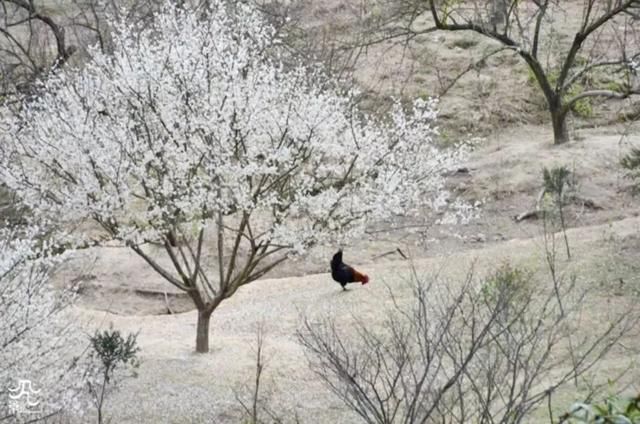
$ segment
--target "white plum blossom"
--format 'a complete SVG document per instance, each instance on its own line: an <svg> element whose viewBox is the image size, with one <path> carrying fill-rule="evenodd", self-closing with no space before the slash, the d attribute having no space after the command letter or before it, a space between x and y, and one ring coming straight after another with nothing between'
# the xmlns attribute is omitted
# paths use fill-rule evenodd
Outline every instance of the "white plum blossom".
<svg viewBox="0 0 640 424"><path fill-rule="evenodd" d="M74 356L83 345L77 339L82 336L72 324L66 310L73 297L73 290L54 290L49 281L50 270L62 257L51 257L37 240L41 232L38 228L33 227L20 230L0 230L0 364L0 408L3 417L23 418L27 416L31 419L65 410L81 414L87 404L82 400L83 382L82 377L84 370L75 364Z"/></svg>
<svg viewBox="0 0 640 424"><path fill-rule="evenodd" d="M25 103L18 116L4 119L0 143L10 147L0 175L36 216L56 223L58 229L66 229L91 219L106 232L102 240L120 240L145 258L165 279L189 293L207 321L212 310L240 286L259 278L291 254L302 254L312 245L346 241L363 235L366 223L431 208L444 197L444 175L458 165L466 151L462 148L439 149L435 142L436 102L419 99L407 108L397 100L388 118L366 116L353 102L353 93L328 80L318 67L303 66L287 55L274 31L251 6L216 0L203 12L167 3L151 24L141 28L131 23L113 22L113 53L108 55L94 49L91 62L78 70L60 72L46 82L40 97ZM161 241L174 268L165 268L145 253L144 242ZM201 250L216 247L217 272L204 273ZM76 234L76 243L86 242L84 234ZM202 242L209 235L214 242Z"/></svg>

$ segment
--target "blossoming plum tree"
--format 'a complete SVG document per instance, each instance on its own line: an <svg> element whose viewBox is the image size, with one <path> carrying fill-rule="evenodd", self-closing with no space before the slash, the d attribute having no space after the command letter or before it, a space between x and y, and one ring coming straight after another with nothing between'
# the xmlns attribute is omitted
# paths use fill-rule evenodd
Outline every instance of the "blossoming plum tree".
<svg viewBox="0 0 640 424"><path fill-rule="evenodd" d="M301 254L315 244L346 241L362 235L367 222L445 205L448 195L444 187L444 174L461 161L463 148L439 149L434 144L436 114L433 102L417 99L408 112L397 102L386 120L366 116L353 104L353 93L328 80L319 69L298 64L279 43L274 30L250 6L211 1L206 10L167 4L151 25L140 28L125 22L113 22L113 52L109 55L93 50L91 63L73 71L65 69L47 81L39 97L24 103L20 112L2 120L2 143L9 151L0 174L36 216L64 230L87 220L97 223L104 235L99 239L80 232L63 241L75 245L116 240L131 248L168 282L189 294L198 310L196 352L208 352L209 318L218 305L244 285L256 280L293 255ZM153 243L162 245L163 257L153 254Z"/></svg>
<svg viewBox="0 0 640 424"><path fill-rule="evenodd" d="M54 290L49 283L49 273L61 257L52 258L36 241L39 230L34 227L17 229L0 229L0 364L0 421L9 420L25 412L32 419L56 413L63 408L72 408L80 414L84 407L81 393L83 368L75 365L74 355L78 354L75 348L82 345L78 341L78 331L69 318L65 309L73 298L73 290Z"/></svg>

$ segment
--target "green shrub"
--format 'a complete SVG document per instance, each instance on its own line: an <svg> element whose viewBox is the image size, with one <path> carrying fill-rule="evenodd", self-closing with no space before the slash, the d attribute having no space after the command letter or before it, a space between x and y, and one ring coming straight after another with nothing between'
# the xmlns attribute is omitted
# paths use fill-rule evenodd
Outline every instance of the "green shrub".
<svg viewBox="0 0 640 424"><path fill-rule="evenodd" d="M624 83L617 81L609 81L605 84L604 88L611 91L619 92L623 92L627 89Z"/></svg>
<svg viewBox="0 0 640 424"><path fill-rule="evenodd" d="M96 366L91 377L87 379L87 383L90 395L97 410L98 422L100 424L104 422L104 414L103 410L106 399L107 392L118 384L118 379L115 373L116 368L130 369L135 370L139 365L139 361L137 355L139 348L137 344L137 334L129 334L125 339L118 330L109 329L102 332L96 331L94 335L90 337L90 341L92 349L90 354ZM135 371L131 375L136 376Z"/></svg>
<svg viewBox="0 0 640 424"><path fill-rule="evenodd" d="M593 109L593 100L588 97L579 100L572 105L571 108L572 112L583 118L588 118L593 117L594 112ZM563 101L567 101L579 94L585 91L588 81L584 80L576 81L576 82L566 90L563 97ZM552 70L547 73L547 77L550 85L554 87L558 80L560 71ZM528 67L527 74L527 81L528 85L538 88L538 83L532 70Z"/></svg>
<svg viewBox="0 0 640 424"><path fill-rule="evenodd" d="M580 423L597 424L640 424L640 395L633 397L624 397L614 396L610 397L600 404L575 403L571 408L571 411L561 418L561 422L576 424Z"/></svg>
<svg viewBox="0 0 640 424"><path fill-rule="evenodd" d="M593 102L591 97L587 97L577 101L571 106L571 110L577 115L583 118L589 118L593 117ZM571 99L585 90L585 85L578 83L576 83L569 88L566 93L565 99Z"/></svg>
<svg viewBox="0 0 640 424"><path fill-rule="evenodd" d="M630 152L621 159L621 163L622 167L629 171L637 172L640 168L640 148L632 148Z"/></svg>
<svg viewBox="0 0 640 424"><path fill-rule="evenodd" d="M137 334L129 334L126 339L121 336L119 330L111 330L97 331L90 339L91 344L95 353L102 364L103 368L108 379L119 364L137 366L137 353L140 349L137 345Z"/></svg>
<svg viewBox="0 0 640 424"><path fill-rule="evenodd" d="M487 278L482 286L481 293L487 303L491 305L519 305L525 302L528 302L532 294L532 287L530 283L532 275L532 271L522 268L514 267L507 262L498 268L489 278Z"/></svg>
<svg viewBox="0 0 640 424"><path fill-rule="evenodd" d="M558 199L563 199L565 196L567 191L573 184L571 177L571 171L565 166L558 166L560 167L547 168L543 168L543 181L545 192L552 195Z"/></svg>
<svg viewBox="0 0 640 424"><path fill-rule="evenodd" d="M635 190L640 189L640 185L637 183L640 178L640 148L633 147L620 161L621 166L625 169L625 176L633 180L636 184Z"/></svg>
<svg viewBox="0 0 640 424"><path fill-rule="evenodd" d="M567 256L569 260L571 257L569 243L566 231L566 223L564 206L567 199L567 192L576 185L574 180L572 180L572 173L566 166L560 166L549 169L545 167L543 170L543 182L545 194L551 197L551 202L553 206L557 211L564 239ZM545 222L547 217L548 208L545 207Z"/></svg>

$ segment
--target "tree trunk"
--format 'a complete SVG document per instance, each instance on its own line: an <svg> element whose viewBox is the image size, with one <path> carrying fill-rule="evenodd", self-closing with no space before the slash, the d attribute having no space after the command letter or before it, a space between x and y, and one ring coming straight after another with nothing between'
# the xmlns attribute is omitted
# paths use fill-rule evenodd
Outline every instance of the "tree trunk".
<svg viewBox="0 0 640 424"><path fill-rule="evenodd" d="M196 353L205 353L209 352L209 325L211 316L211 312L200 310L198 312L197 328L196 345Z"/></svg>
<svg viewBox="0 0 640 424"><path fill-rule="evenodd" d="M490 7L490 11L489 20L493 28L503 28L506 23L507 13L508 13L507 0L492 0Z"/></svg>
<svg viewBox="0 0 640 424"><path fill-rule="evenodd" d="M560 105L555 105L550 103L549 107L551 116L553 129L554 139L554 145L559 145L569 141L569 136L566 123L566 118L567 114Z"/></svg>

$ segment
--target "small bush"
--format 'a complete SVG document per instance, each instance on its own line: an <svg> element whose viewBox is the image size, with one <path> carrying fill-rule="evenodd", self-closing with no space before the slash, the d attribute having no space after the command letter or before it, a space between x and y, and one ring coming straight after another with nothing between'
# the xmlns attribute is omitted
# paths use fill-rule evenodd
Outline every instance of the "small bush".
<svg viewBox="0 0 640 424"><path fill-rule="evenodd" d="M452 42L452 47L457 47L461 49L466 50L470 48L475 47L480 42L476 39L468 38L464 38L460 39L457 39Z"/></svg>
<svg viewBox="0 0 640 424"><path fill-rule="evenodd" d="M117 368L121 368L131 370L135 370L139 365L139 361L137 357L139 350L137 343L137 334L129 334L125 339L118 330L109 329L102 332L98 331L90 337L90 341L92 348L91 356L96 366L93 371L93 375L87 379L87 385L97 411L98 419L99 424L103 423L104 415L103 410L107 392L118 384L118 379L115 373ZM131 374L136 377L135 371Z"/></svg>
<svg viewBox="0 0 640 424"><path fill-rule="evenodd" d="M561 418L561 422L576 424L580 423L597 424L636 424L640 423L640 395L633 397L623 397L613 396L598 404L575 403L571 408L571 411Z"/></svg>
<svg viewBox="0 0 640 424"><path fill-rule="evenodd" d="M497 269L493 275L486 279L482 287L482 294L486 302L493 305L505 302L510 305L515 305L523 302L530 298L531 294L531 287L529 283L531 279L532 275L530 270L514 267L506 263Z"/></svg>
<svg viewBox="0 0 640 424"><path fill-rule="evenodd" d="M566 231L567 226L565 216L564 206L566 202L568 190L575 188L576 183L572 177L572 173L566 166L561 166L549 169L545 167L543 170L543 179L544 193L551 197L552 204L558 212L558 216L564 239L568 259L571 258L569 243ZM545 222L547 218L549 211L545 210Z"/></svg>
<svg viewBox="0 0 640 424"><path fill-rule="evenodd" d="M594 115L592 98L586 97L575 102L571 107L572 112L573 112L580 117L585 118L590 118ZM584 85L577 83L570 87L567 91L565 98L570 99L584 91L585 91Z"/></svg>
<svg viewBox="0 0 640 424"><path fill-rule="evenodd" d="M587 97L579 100L572 105L571 108L572 112L578 116L584 118L590 118L594 116L593 102L592 98ZM563 95L563 101L565 102L569 100L584 91L588 85L588 81L582 80L575 83L567 89ZM528 67L527 72L527 85L537 88L539 85L535 76L532 70ZM551 86L555 86L559 77L559 71L549 71L546 75ZM547 104L545 99L541 96L541 101L544 101L545 109L546 111ZM542 93L536 92L540 97Z"/></svg>
<svg viewBox="0 0 640 424"><path fill-rule="evenodd" d="M505 264L478 281L471 273L460 283L417 278L412 281L413 296L405 300L394 297L393 308L387 311L380 326L372 326L370 321L357 319L347 323L332 316L304 318L303 326L297 333L298 339L318 380L364 422L382 424L401 422L492 423L541 422L532 418L556 392L585 378L638 322L636 312L622 311L610 324L598 327L597 334L583 331L582 317L585 286L555 274L554 278L539 278L527 269Z"/></svg>
<svg viewBox="0 0 640 424"><path fill-rule="evenodd" d="M561 166L557 167L554 167L550 169L545 167L543 170L543 180L544 188L546 193L552 195L558 199L563 200L567 191L573 184L571 177L571 171L565 166Z"/></svg>
<svg viewBox="0 0 640 424"><path fill-rule="evenodd" d="M609 81L605 84L604 88L611 91L620 92L624 92L627 88L624 83L617 81Z"/></svg>
<svg viewBox="0 0 640 424"><path fill-rule="evenodd" d="M625 170L626 177L632 179L636 184L636 192L640 187L637 183L640 178L640 148L634 148L621 159L620 164Z"/></svg>
<svg viewBox="0 0 640 424"><path fill-rule="evenodd" d="M98 358L101 362L106 374L110 376L118 365L131 365L137 368L137 353L140 349L137 345L137 334L129 334L126 339L122 337L119 331L110 329L102 332L98 331L90 338L91 344Z"/></svg>

